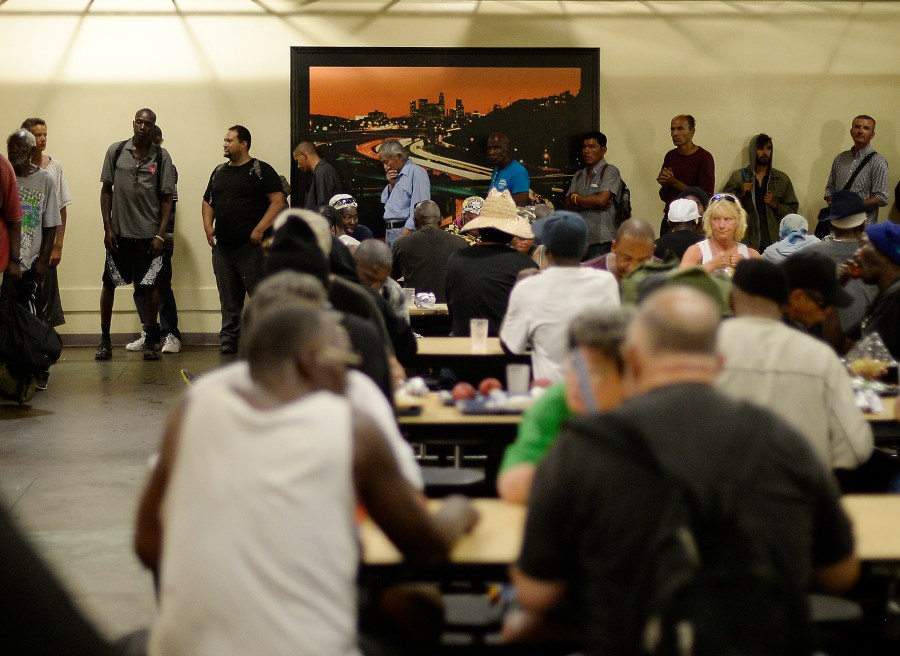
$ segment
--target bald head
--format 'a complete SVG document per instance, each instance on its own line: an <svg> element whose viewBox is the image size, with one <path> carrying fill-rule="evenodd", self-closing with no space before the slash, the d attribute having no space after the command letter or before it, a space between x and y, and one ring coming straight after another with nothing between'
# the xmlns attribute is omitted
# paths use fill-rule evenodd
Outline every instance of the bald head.
<svg viewBox="0 0 900 656"><path fill-rule="evenodd" d="M378 290L390 274L392 266L392 256L391 249L384 242L372 239L362 241L353 254L356 263L357 273L363 285Z"/></svg>
<svg viewBox="0 0 900 656"><path fill-rule="evenodd" d="M629 237L640 240L654 242L656 238L654 230L652 226L648 221L636 217L626 220L621 224L616 233L616 240L620 240L624 237Z"/></svg>
<svg viewBox="0 0 900 656"><path fill-rule="evenodd" d="M320 280L309 274L292 271L280 271L263 279L257 286L253 295L245 306L241 319L241 324L245 330L255 323L258 316L266 311L283 303L295 301L305 302L312 307L320 308L325 306L327 301L326 291Z"/></svg>
<svg viewBox="0 0 900 656"><path fill-rule="evenodd" d="M441 220L441 213L439 207L434 201L428 200L424 200L417 204L415 208L414 219L418 228L422 228L430 226L438 227Z"/></svg>
<svg viewBox="0 0 900 656"><path fill-rule="evenodd" d="M673 355L716 355L716 336L720 320L720 311L708 296L690 287L676 285L664 288L648 297L640 307L629 330L628 341L650 356Z"/></svg>

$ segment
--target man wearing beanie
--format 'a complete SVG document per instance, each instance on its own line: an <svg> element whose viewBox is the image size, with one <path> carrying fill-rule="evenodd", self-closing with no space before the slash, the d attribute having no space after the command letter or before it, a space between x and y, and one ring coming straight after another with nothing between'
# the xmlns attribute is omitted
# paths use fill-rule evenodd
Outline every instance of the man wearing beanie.
<svg viewBox="0 0 900 656"><path fill-rule="evenodd" d="M869 306L860 324L849 331L848 338L856 340L877 332L895 360L900 360L900 225L888 222L884 222L867 228L858 249L852 258L839 266L839 280L844 281L849 280L858 269L858 276L863 282L875 285L878 290L878 294Z"/></svg>
<svg viewBox="0 0 900 656"><path fill-rule="evenodd" d="M577 214L567 211L558 211L532 224L535 237L543 246L549 267L543 272L520 280L512 290L508 308L499 333L502 343L513 353L522 354L530 347L534 379L544 378L554 382L563 380L567 353L569 324L574 317L589 307L618 307L620 303L617 280L610 272L580 267L580 261L587 247L587 228L583 219Z"/></svg>
<svg viewBox="0 0 900 656"><path fill-rule="evenodd" d="M873 448L872 430L856 405L850 379L836 354L828 345L782 322L782 306L788 299L789 283L780 266L762 259L741 261L735 269L730 304L736 318L724 321L718 330L718 350L725 362L716 383L717 388L734 398L753 402L774 412L805 437L824 465L830 469L854 469L868 460Z"/></svg>

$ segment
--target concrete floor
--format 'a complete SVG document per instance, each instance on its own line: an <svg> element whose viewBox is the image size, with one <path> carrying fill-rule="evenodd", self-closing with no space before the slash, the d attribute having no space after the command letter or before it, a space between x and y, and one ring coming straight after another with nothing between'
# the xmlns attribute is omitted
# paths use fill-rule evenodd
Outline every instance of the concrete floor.
<svg viewBox="0 0 900 656"><path fill-rule="evenodd" d="M234 356L220 356L217 346L186 346L180 354L164 355L159 362L144 362L140 353L130 353L117 344L112 361L96 362L93 358L95 347L66 347L59 362L52 369L48 391L37 392L29 407L0 401L0 498L79 604L107 637L114 638L125 632L152 624L156 608L151 579L133 554L131 544L137 499L148 475L148 460L157 450L165 420L185 390L180 368L200 372L211 369Z"/></svg>

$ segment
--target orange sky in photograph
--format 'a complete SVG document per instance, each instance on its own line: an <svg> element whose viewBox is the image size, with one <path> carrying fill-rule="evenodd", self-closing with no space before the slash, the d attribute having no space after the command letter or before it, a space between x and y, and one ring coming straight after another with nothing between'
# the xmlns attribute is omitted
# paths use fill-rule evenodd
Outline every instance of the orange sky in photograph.
<svg viewBox="0 0 900 656"><path fill-rule="evenodd" d="M457 98L462 98L466 112L480 111L487 114L496 103L504 106L513 100L547 97L566 91L577 94L580 89L580 68L485 68L435 67L409 68L387 67L310 67L310 114L322 114L350 118L379 109L392 117L409 115L409 101L424 98L437 103L439 92L445 92L445 108L453 108Z"/></svg>

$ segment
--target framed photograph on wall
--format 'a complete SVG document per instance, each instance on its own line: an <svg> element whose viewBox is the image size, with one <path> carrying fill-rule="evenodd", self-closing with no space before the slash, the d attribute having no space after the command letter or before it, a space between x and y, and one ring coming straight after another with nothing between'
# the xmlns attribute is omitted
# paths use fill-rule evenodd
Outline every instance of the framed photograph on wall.
<svg viewBox="0 0 900 656"><path fill-rule="evenodd" d="M310 139L340 174L344 191L357 198L361 222L383 234L381 192L387 181L376 152L386 138L400 139L416 163L424 167L430 176L432 195L445 217L457 215L461 201L470 195L486 196L492 172L484 154L488 134L498 131L509 135L513 156L530 171L532 192L559 205L580 154L580 134L599 127L599 50L578 48L362 48L292 47L291 52L291 144ZM292 205L301 206L308 181L294 166Z"/></svg>

